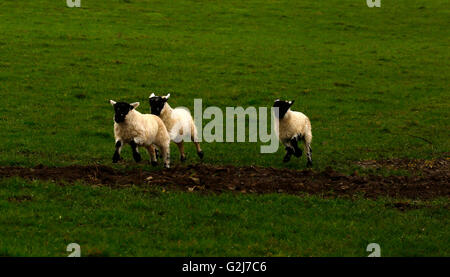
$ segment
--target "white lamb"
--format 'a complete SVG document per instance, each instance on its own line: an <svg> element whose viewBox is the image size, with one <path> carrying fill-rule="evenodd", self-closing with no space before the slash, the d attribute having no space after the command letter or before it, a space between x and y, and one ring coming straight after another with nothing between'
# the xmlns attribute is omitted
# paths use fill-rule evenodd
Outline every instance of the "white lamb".
<svg viewBox="0 0 450 277"><path fill-rule="evenodd" d="M189 111L183 108L178 108L172 109L167 102L170 96L170 92L167 96L157 96L153 93L149 96L149 100L152 114L159 116L165 124L170 136L171 140L177 144L180 154L180 158L182 162L186 160L183 143L188 140L191 141L195 144L198 156L202 159L204 155L197 138L197 130L192 117Z"/></svg>
<svg viewBox="0 0 450 277"><path fill-rule="evenodd" d="M170 168L170 138L166 128L161 119L157 116L149 114L142 114L135 109L139 106L139 102L129 104L124 102L117 102L110 100L111 105L114 107L115 112L114 121L114 133L116 144L116 149L113 158L113 162L116 163L121 159L120 154L123 145L127 143L131 146L133 153L133 157L137 163L142 160L138 150L139 146L145 147L150 154L152 165L156 166L156 154L154 146L155 144L161 150L165 168Z"/></svg>
<svg viewBox="0 0 450 277"><path fill-rule="evenodd" d="M283 160L284 162L288 162L293 154L299 158L302 154L302 150L299 149L297 144L301 139L304 143L304 148L307 155L307 165L308 167L312 166L312 152L311 145L312 137L311 124L309 118L301 112L291 111L290 108L295 101L282 101L277 99L274 103L273 107L278 109L278 115L275 111L275 129L277 132L278 139L285 145L286 150L286 154Z"/></svg>

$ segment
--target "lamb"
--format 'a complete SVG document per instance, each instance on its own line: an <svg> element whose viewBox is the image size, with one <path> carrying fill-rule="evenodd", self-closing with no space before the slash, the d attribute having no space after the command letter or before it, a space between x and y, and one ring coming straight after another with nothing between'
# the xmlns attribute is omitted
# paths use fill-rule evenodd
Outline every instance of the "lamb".
<svg viewBox="0 0 450 277"><path fill-rule="evenodd" d="M284 101L277 99L274 103L273 107L278 109L278 113L275 109L275 125L278 138L285 146L286 154L283 160L285 162L289 162L292 155L299 157L302 155L302 150L299 149L297 144L301 139L304 143L304 147L307 157L307 167L312 167L312 154L311 143L312 139L311 124L309 118L301 112L291 111L290 108L295 101Z"/></svg>
<svg viewBox="0 0 450 277"><path fill-rule="evenodd" d="M182 162L186 160L186 156L184 152L184 141L189 140L195 144L198 156L202 159L204 155L197 138L197 129L190 113L187 109L179 108L172 109L170 105L167 102L170 96L170 93L165 96L156 96L153 92L149 97L149 101L151 109L151 113L160 117L166 126L170 136L171 140L175 142L178 147L180 154L180 159Z"/></svg>
<svg viewBox="0 0 450 277"><path fill-rule="evenodd" d="M113 163L117 163L121 159L120 155L123 145L127 143L131 146L133 153L133 157L136 162L141 162L141 157L138 150L138 147L145 147L149 153L153 167L157 164L156 158L155 145L160 148L164 162L164 167L169 168L170 166L170 138L166 128L161 119L157 116L149 114L142 114L135 109L139 106L139 102L129 104L124 102L116 102L110 99L110 103L114 108L115 112L114 121L114 134L116 143L115 146L116 150L113 156Z"/></svg>

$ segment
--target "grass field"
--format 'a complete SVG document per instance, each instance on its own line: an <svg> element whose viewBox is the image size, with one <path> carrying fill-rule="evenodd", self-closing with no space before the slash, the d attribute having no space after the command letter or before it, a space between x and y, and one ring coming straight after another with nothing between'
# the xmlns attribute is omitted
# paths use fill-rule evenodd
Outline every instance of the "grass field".
<svg viewBox="0 0 450 277"><path fill-rule="evenodd" d="M285 195L239 196L224 194L210 197L192 193L162 192L158 190L144 190L137 187L126 189L91 188L80 184L66 187L44 182L25 182L19 178L1 182L1 199L0 206L3 211L0 226L2 231L0 255L15 256L33 255L44 256L66 256L65 247L72 242L79 242L83 256L305 256L367 256L366 247L371 242L379 242L383 256L407 256L448 255L449 251L448 220L448 209L442 207L447 201L435 200L426 208L403 212L389 207L390 200L373 201L362 199L352 201L341 199L331 201L313 197L301 197Z"/></svg>
<svg viewBox="0 0 450 277"><path fill-rule="evenodd" d="M37 0L2 0L0 6L0 166L51 166L100 164L122 168L135 167L129 148L124 149L125 164L111 165L111 158L114 151L113 110L107 100L141 101L140 112L150 112L147 98L150 93L171 93L171 105L193 108L193 98L203 98L203 106L269 107L277 97L296 101L293 108L307 114L312 121L314 170L322 170L328 166L345 173L361 170L354 162L369 159L408 158L431 159L449 152L450 101L449 90L450 65L449 48L450 11L447 1L382 1L382 8L368 8L364 1L339 0L321 1L176 1L118 0L104 1L82 0L82 8L66 8L65 1ZM204 194L151 190L135 187L124 189L98 188L81 184L61 186L51 182L3 178L0 182L0 256L64 256L67 243L79 242L85 255L156 256L210 255L217 256L366 256L365 247L370 242L380 242L383 256L450 256L448 198L419 201L420 209L399 211L386 204L394 199L324 199L319 196ZM304 170L306 159L282 163L283 149L273 154L259 154L260 143L202 143L205 154L204 163L216 165L229 164L237 166L256 165ZM187 144L188 164L198 162L193 146ZM179 164L177 149L172 145L172 163ZM141 168L155 171L146 164L139 164Z"/></svg>

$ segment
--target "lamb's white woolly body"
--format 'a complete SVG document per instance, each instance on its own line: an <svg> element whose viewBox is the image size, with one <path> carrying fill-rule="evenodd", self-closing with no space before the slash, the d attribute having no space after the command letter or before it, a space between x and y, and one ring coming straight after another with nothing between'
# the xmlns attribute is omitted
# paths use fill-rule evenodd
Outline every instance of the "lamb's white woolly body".
<svg viewBox="0 0 450 277"><path fill-rule="evenodd" d="M132 139L140 146L150 146L153 144L163 144L161 145L167 144L168 138L168 134L165 126L161 119L157 116L150 114L142 114L135 110L131 110L127 115L123 123L114 123L114 132L116 141L120 140L124 143L129 143Z"/></svg>
<svg viewBox="0 0 450 277"><path fill-rule="evenodd" d="M291 139L299 135L303 136L311 142L312 138L311 126L309 118L307 116L300 112L288 110L284 116L281 120L276 120L275 123L277 135L281 142L286 145Z"/></svg>
<svg viewBox="0 0 450 277"><path fill-rule="evenodd" d="M170 139L175 142L179 149L181 161L187 160L184 151L184 141L192 141L196 147L198 156L202 159L204 155L199 143L197 135L197 129L189 110L180 107L173 109L167 102L170 96L170 93L165 96L157 96L153 93L149 96L149 100L152 114L158 115L164 123L169 133Z"/></svg>
<svg viewBox="0 0 450 277"><path fill-rule="evenodd" d="M306 152L308 163L307 161L307 166L312 166L312 151L311 147L312 135L312 130L310 121L308 117L302 113L288 109L284 116L280 120L278 117L275 121L275 130L278 137L285 147L287 152L284 161L286 162L290 160L291 155L295 155L296 157L300 157L302 155L302 151L298 148L297 141L303 141L304 145L304 151Z"/></svg>
<svg viewBox="0 0 450 277"><path fill-rule="evenodd" d="M150 155L152 160L152 164L156 164L156 154L154 146L155 144L161 150L165 168L166 167L170 167L170 138L164 123L159 117L151 114L142 114L134 109L129 111L125 118L124 122L119 123L115 122L114 125L114 134L117 148L117 143L120 142L117 151L118 155L119 155L124 144L134 142L137 146L141 146L146 148Z"/></svg>
<svg viewBox="0 0 450 277"><path fill-rule="evenodd" d="M171 140L175 142L180 142L187 138L197 141L197 130L190 112L182 108L178 108L172 109L168 103L165 103L164 107L161 112L160 117L166 126L170 136Z"/></svg>

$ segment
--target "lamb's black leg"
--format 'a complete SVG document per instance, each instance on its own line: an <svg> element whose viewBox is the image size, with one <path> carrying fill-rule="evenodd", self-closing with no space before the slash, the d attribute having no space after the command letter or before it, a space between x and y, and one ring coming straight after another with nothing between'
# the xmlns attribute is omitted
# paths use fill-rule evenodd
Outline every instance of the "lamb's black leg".
<svg viewBox="0 0 450 277"><path fill-rule="evenodd" d="M292 140L290 142L294 149L294 153L293 153L295 157L301 157L302 155L302 150L298 148L298 140L302 138L295 137L297 138L290 139Z"/></svg>
<svg viewBox="0 0 450 277"><path fill-rule="evenodd" d="M291 147L287 147L285 148L286 150L286 155L284 157L283 162L289 162L291 157L294 152L294 151Z"/></svg>
<svg viewBox="0 0 450 277"><path fill-rule="evenodd" d="M115 146L116 148L116 149L113 156L112 161L113 163L117 163L120 159L121 161L120 153L120 149L122 145L122 143L119 139L119 141L117 141Z"/></svg>
<svg viewBox="0 0 450 277"><path fill-rule="evenodd" d="M140 162L142 160L141 156L137 150L137 146L136 142L132 140L130 143L131 149L132 147L133 157L136 162Z"/></svg>

